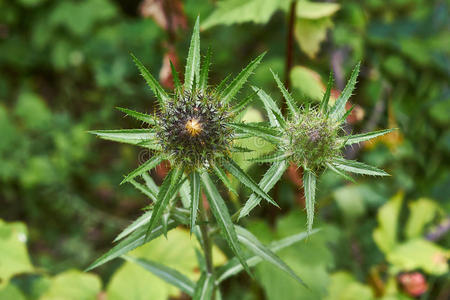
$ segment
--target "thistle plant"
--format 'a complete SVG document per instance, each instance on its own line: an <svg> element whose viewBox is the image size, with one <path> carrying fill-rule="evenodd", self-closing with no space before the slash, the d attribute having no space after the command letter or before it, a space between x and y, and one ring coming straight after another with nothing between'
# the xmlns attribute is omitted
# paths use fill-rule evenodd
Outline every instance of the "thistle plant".
<svg viewBox="0 0 450 300"><path fill-rule="evenodd" d="M144 244L180 225L189 226L202 245L205 267L199 280L195 283L176 271L153 262L139 262L143 266L196 299L209 299L221 281L245 269L251 275L249 267L263 260L270 262L302 283L301 279L273 252L304 239L306 235L301 233L274 243L267 247L260 243L256 237L242 227L233 224L232 218L213 178L218 178L230 192L235 192L228 175L232 175L253 192L251 198L264 199L272 204L277 205L267 193L271 186L263 183L258 184L230 157L234 151L249 151L234 145L237 139L253 135L251 131L243 132L240 128L247 125L240 122L240 114L250 102L254 94L238 99L237 94L260 62L264 54L251 61L229 84L227 78L214 88L207 84L211 55L209 50L202 64L200 60L200 47L199 20L197 19L193 32L189 49L183 85L172 65L172 72L176 89L171 93L166 92L152 75L136 57L132 57L139 70L156 97L158 102L158 109L153 115L141 113L129 109L119 108L123 112L147 124L149 128L139 129L101 130L91 132L104 139L136 145L150 150L153 156L126 176L121 183L129 182L149 197L153 202L147 211L122 232L114 241L119 243L92 264L88 269L92 269L123 255L135 248ZM214 268L212 262L212 236L220 233L236 257L219 269ZM164 161L169 161L171 168L160 187L156 186L148 172ZM203 205L200 197L201 193L205 194L214 219L209 216ZM241 248L241 243L249 250L244 252Z"/></svg>
<svg viewBox="0 0 450 300"><path fill-rule="evenodd" d="M274 163L271 168L279 171L278 173L280 177L290 162L303 169L303 180L307 217L307 224L308 232L312 231L314 212L316 183L317 178L324 170L329 169L347 180L354 181L348 173L376 176L388 176L389 174L384 171L357 161L348 160L343 157L342 149L346 146L362 142L388 133L396 129L389 129L354 135L345 135L344 125L347 117L353 109L346 110L345 106L354 89L359 71L359 63L354 69L346 86L334 104L330 107L329 103L333 80L331 74L321 104L315 106L309 103L302 107L297 107L296 102L281 82L277 75L272 73L275 80L286 102L288 110L288 118L284 117L272 98L260 89L257 94L262 101L269 117L270 127L260 125L256 126L249 126L245 125L240 127L241 132L250 132L276 144L277 148L273 153L260 158L254 159L254 161ZM240 212L239 217L247 215L261 200L256 197L252 197ZM273 176L269 173L268 179Z"/></svg>

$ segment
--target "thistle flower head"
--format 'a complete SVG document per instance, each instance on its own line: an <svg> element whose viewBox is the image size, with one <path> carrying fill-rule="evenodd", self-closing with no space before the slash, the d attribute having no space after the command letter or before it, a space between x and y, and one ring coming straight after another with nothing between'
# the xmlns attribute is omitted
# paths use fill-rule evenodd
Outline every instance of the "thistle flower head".
<svg viewBox="0 0 450 300"><path fill-rule="evenodd" d="M170 161L175 165L186 165L188 169L194 169L208 166L214 163L214 159L219 156L227 155L230 151L233 139L233 128L228 124L233 121L233 117L230 112L228 104L223 104L214 92L207 93L199 92L182 92L177 95L166 104L157 115L157 125L155 126L158 142Z"/></svg>

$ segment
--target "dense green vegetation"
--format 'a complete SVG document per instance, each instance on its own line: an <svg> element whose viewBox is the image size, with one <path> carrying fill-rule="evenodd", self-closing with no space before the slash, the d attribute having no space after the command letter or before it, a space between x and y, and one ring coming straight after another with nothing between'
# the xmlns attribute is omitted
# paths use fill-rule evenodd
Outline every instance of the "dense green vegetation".
<svg viewBox="0 0 450 300"><path fill-rule="evenodd" d="M420 296L424 299L446 299L450 292L448 269L449 247L450 131L448 2L439 0L349 1L324 2L279 0L167 1L161 6L162 1L76 0L0 0L0 299L95 299L103 294L112 299L183 299L180 290L164 282L137 263L136 258L149 259L176 269L194 282L200 278L201 261L197 262L197 245L187 226L182 226L130 253L125 260L116 259L89 273L82 273L83 269L108 250L114 237L142 213L151 201L130 183L119 185L125 175L150 158L149 152L132 146L99 140L88 134L89 130L146 127L115 108L122 107L153 114L157 101L142 79L129 54L134 53L168 91L173 88L169 58L183 76L192 29L197 15L201 16L202 54L210 45L213 56L209 84L216 85L230 73L234 78L250 60L267 50L266 55L239 95L243 97L253 93L252 84L270 94L284 114L287 108L270 70L279 75L292 92L297 105L321 101L331 69L335 79L330 101L337 99L356 64L361 61L361 71L348 108L355 104L346 126L347 133L360 133L387 128L400 128L395 132L344 150L345 156L386 170L392 177L376 178L357 176L355 184L326 171L317 182L314 227L323 230L277 253L311 289L307 289L281 271L264 262L253 269L254 280L243 272L236 277L223 279L221 290L223 299L407 299ZM281 210L264 201L239 222L266 245L306 230L306 215L301 170L292 165L269 194ZM258 150L249 154L235 153L233 158L257 183L270 165L246 160L273 152L271 143L255 138L241 140L239 146ZM252 192L233 178L230 185L239 195L219 189L232 215L244 204ZM256 95L243 115L245 122L270 121L262 101ZM215 266L223 266L233 255L225 241L219 239L212 250ZM166 164L150 173L159 186L168 172ZM293 39L289 44L289 28Z"/></svg>

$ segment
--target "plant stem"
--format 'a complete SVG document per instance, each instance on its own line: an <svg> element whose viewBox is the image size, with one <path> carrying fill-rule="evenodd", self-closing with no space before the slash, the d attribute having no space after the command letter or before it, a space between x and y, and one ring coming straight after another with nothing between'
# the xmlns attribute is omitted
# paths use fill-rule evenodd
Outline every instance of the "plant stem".
<svg viewBox="0 0 450 300"><path fill-rule="evenodd" d="M199 202L200 214L200 225L199 225L201 233L203 244L204 256L205 256L207 272L211 274L213 274L214 268L213 269L212 252L212 246L209 233L208 218L207 213L204 207L202 199Z"/></svg>
<svg viewBox="0 0 450 300"><path fill-rule="evenodd" d="M291 82L290 81L290 72L293 66L294 60L294 27L295 21L296 7L297 1L293 1L290 5L289 13L288 26L288 31L286 39L286 43L285 70L285 77L284 75L286 89L290 89Z"/></svg>

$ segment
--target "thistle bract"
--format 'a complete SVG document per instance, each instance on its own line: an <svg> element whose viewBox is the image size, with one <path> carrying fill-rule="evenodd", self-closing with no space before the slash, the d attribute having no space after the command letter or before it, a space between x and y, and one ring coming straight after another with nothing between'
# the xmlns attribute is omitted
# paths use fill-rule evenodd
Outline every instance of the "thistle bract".
<svg viewBox="0 0 450 300"><path fill-rule="evenodd" d="M332 107L328 105L333 81L331 74L326 91L320 104L316 106L309 104L302 108L297 107L296 102L282 84L277 75L273 74L275 80L285 99L289 113L288 119L283 116L271 97L261 90L258 91L258 95L264 104L270 123L270 127L252 127L253 133L277 145L277 150L272 154L256 160L262 162L271 162L281 170L285 170L290 162L303 168L303 179L306 208L308 217L308 231L311 231L313 222L315 195L316 179L325 169L329 169L348 180L353 180L346 172L377 176L388 176L386 172L377 168L355 161L343 159L342 147L369 140L395 130L390 129L354 135L345 136L342 128L347 116L352 110L346 111L345 106L354 89L359 71L359 63L353 71L350 80ZM248 201L240 213L240 217L247 215L260 201ZM250 127L239 129L248 132Z"/></svg>

